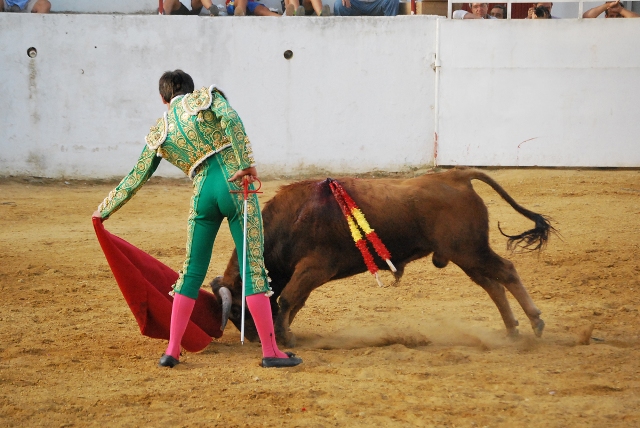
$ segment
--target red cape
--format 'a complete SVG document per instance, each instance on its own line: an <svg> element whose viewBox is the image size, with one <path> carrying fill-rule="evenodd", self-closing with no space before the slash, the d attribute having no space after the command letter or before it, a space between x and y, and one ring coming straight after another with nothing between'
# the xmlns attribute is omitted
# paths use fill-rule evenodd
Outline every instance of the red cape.
<svg viewBox="0 0 640 428"><path fill-rule="evenodd" d="M178 277L178 273L146 253L118 237L106 231L100 219L94 218L93 224L99 242L120 289L132 312L143 335L153 338L169 340L171 312L173 299L169 294ZM220 305L213 294L201 289L181 344L188 352L197 352L202 350L212 341L212 337L218 338L222 336Z"/></svg>

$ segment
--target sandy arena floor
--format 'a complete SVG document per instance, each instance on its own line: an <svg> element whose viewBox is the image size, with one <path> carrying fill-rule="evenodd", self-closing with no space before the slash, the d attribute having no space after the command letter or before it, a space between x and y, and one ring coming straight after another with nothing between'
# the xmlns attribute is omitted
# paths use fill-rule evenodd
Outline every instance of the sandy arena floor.
<svg viewBox="0 0 640 428"><path fill-rule="evenodd" d="M400 285L380 289L369 274L330 283L314 292L292 326L304 364L292 369L262 369L259 344L239 344L239 333L231 324L223 337L198 354L185 354L176 369L162 369L155 366L167 343L142 336L114 280L93 232L90 215L114 184L12 177L0 181L0 426L74 427L79 426L226 426L326 427L331 426L625 427L640 426L640 171L588 170L499 170L489 171L518 202L532 210L552 217L564 240L553 237L544 253L509 255L496 227L499 220L505 231L518 233L531 226L483 183L474 185L489 207L493 249L514 262L528 290L542 311L547 327L542 338L536 340L520 307L510 299L521 325L519 341L507 340L499 313L484 291L473 283L454 265L438 271L427 258L410 264ZM178 270L182 265L190 185L186 180L153 179L104 227ZM233 244L225 225L217 241L208 279L222 273ZM285 182L268 181L263 203ZM383 279L390 284L391 274L383 272Z"/></svg>

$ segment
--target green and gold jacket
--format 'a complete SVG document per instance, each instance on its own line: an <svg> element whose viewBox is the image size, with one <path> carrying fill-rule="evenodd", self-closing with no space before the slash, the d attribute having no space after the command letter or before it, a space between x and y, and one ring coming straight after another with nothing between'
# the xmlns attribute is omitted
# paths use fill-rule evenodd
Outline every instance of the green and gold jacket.
<svg viewBox="0 0 640 428"><path fill-rule="evenodd" d="M240 169L245 169L255 165L250 142L246 135L242 121L236 112L218 90L212 87L197 90L192 93L172 99L168 111L151 129L145 139L146 144L135 166L108 195L98 208L102 218L106 219L124 205L154 173L163 157L193 179L198 167L208 158L224 150L232 150Z"/></svg>

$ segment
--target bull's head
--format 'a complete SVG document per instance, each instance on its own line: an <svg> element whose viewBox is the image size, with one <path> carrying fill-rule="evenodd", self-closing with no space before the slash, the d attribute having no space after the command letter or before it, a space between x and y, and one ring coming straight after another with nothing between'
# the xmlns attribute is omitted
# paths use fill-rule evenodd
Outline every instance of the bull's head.
<svg viewBox="0 0 640 428"><path fill-rule="evenodd" d="M241 328L242 306L242 283L239 275L231 279L226 276L217 276L210 284L213 293L221 304L222 318L220 330L224 330L229 319L239 331ZM252 342L260 341L259 340L255 324L248 310L245 310L245 337Z"/></svg>

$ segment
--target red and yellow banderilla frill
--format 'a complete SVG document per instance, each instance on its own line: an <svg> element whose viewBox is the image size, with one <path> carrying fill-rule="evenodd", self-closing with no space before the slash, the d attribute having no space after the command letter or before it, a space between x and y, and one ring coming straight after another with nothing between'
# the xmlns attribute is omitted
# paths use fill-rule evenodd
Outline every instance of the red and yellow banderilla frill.
<svg viewBox="0 0 640 428"><path fill-rule="evenodd" d="M338 181L328 178L327 180L334 196L346 219L353 239L357 247L360 251L363 257L365 264L372 275L374 275L379 286L383 286L378 274L378 268L368 247L366 241L367 240L372 244L376 252L389 266L392 272L397 271L391 260L391 255L374 230L371 228L364 215L355 202L348 194ZM364 233L366 240L363 237L360 228Z"/></svg>

